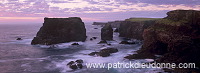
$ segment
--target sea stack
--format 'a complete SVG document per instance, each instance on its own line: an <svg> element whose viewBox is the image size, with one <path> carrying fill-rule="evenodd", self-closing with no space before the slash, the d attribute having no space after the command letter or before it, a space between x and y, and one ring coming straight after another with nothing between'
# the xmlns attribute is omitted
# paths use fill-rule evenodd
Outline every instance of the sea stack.
<svg viewBox="0 0 200 73"><path fill-rule="evenodd" d="M101 30L101 40L113 40L113 30L110 24L106 24Z"/></svg>
<svg viewBox="0 0 200 73"><path fill-rule="evenodd" d="M39 44L46 45L50 45L55 44L68 42L73 41L85 41L86 39L86 31L85 26L80 17L76 17L62 18L48 18L46 17L45 16L43 25L37 33L36 38L35 36L31 43L33 45Z"/></svg>

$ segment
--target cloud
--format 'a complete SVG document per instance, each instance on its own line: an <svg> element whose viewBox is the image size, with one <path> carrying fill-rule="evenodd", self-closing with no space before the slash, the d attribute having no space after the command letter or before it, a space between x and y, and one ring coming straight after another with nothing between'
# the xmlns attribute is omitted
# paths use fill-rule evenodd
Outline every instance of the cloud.
<svg viewBox="0 0 200 73"><path fill-rule="evenodd" d="M171 4L176 5L180 4L191 5L199 5L200 3L200 1L198 0L123 0L127 2L138 3L143 3L154 4L158 5L167 4Z"/></svg>
<svg viewBox="0 0 200 73"><path fill-rule="evenodd" d="M93 16L102 17L104 16L108 18L119 18L120 20L119 16L124 16L120 18L127 18L131 16L138 16L138 15L142 16L146 15L151 17L150 13L148 12L152 12L154 13L158 12L162 13L167 11L179 9L189 9L200 10L200 1L198 0L0 0L0 16L3 17L57 17L64 16L62 17L77 16L82 16L86 18ZM102 20L104 19L98 18L96 18L96 20L100 19ZM160 16L162 16L161 13ZM144 13L139 13L142 12Z"/></svg>

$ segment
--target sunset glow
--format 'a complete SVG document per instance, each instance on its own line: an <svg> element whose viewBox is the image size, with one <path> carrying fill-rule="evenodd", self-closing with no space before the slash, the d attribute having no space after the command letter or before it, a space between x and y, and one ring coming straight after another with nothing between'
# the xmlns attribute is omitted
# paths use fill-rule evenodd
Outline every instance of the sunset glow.
<svg viewBox="0 0 200 73"><path fill-rule="evenodd" d="M4 22L6 20L24 20L22 19L31 20L36 20L41 19L45 17L77 17L86 18L82 20L89 22L96 21L102 21L121 20L126 18L135 17L153 17L151 16L158 17L163 17L167 16L165 14L167 11L179 9L185 9L200 10L200 1L198 0L175 0L177 1L171 0L150 0L152 1L146 0L1 0L0 3L0 22Z"/></svg>

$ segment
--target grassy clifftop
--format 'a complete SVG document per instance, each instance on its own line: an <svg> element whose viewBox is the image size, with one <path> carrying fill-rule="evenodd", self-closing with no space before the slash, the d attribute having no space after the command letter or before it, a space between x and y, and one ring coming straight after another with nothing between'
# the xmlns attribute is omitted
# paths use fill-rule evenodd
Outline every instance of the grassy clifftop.
<svg viewBox="0 0 200 73"><path fill-rule="evenodd" d="M132 21L136 22L149 21L153 21L161 19L162 18L130 18L125 20L126 21Z"/></svg>

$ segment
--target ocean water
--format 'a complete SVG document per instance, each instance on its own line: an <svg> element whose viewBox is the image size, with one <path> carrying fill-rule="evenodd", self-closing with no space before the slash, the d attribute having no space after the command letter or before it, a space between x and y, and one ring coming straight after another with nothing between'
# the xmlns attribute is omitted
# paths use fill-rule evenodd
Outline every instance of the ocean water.
<svg viewBox="0 0 200 73"><path fill-rule="evenodd" d="M114 41L109 41L112 45L101 44L97 44L100 40L100 31L102 27L92 25L88 23L85 25L86 27L88 39L84 42L77 42L81 45L77 45L73 46L71 44L75 42L72 42L57 44L57 47L53 48L49 48L49 46L41 45L30 45L33 38L36 34L39 29L42 25L43 24L39 24L17 25L0 25L0 73L150 73L163 72L163 70L161 69L145 69L137 68L139 69L125 68L113 68L109 70L106 68L86 68L85 63L104 63L131 62L139 61L142 62L149 62L153 60L151 59L137 59L129 60L122 58L130 54L132 54L140 48L142 44L128 45L117 44L123 40L123 38L118 37L119 33L114 33ZM120 51L119 52L111 54L111 56L107 57L97 57L86 55L94 51L98 51L107 47L112 47L116 48ZM66 64L71 61L78 60L76 59L81 59L84 61L83 65L84 65L83 69L79 69L75 70L70 69ZM92 37L97 37L97 39L92 41L88 40ZM23 39L24 40L17 40L15 39L19 37ZM99 29L94 29L94 28L98 28Z"/></svg>

